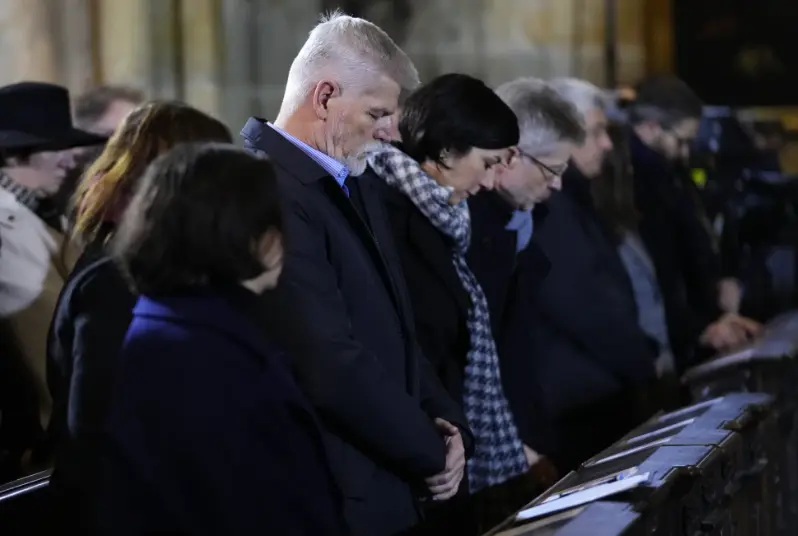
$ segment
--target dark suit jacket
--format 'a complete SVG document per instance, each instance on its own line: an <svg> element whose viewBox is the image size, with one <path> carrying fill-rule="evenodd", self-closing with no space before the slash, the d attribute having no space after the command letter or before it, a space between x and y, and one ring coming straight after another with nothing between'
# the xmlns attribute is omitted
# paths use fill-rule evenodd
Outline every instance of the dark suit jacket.
<svg viewBox="0 0 798 536"><path fill-rule="evenodd" d="M466 324L471 304L470 296L463 287L452 260L453 245L451 239L439 231L413 204L407 196L394 188L385 185L386 206L413 307L418 341L424 353L432 363L437 374L452 397L462 404L464 373L468 352L471 346L470 335Z"/></svg>
<svg viewBox="0 0 798 536"><path fill-rule="evenodd" d="M64 507L61 512L69 518L65 523L82 523L85 519L83 509L92 499L97 467L96 463L98 442L104 430L106 414L112 390L117 355L132 317L132 309L136 300L113 261L97 251L84 256L62 290L50 328L47 349L47 370L48 382L54 405L47 438L55 451L55 468L51 484L52 491Z"/></svg>
<svg viewBox="0 0 798 536"><path fill-rule="evenodd" d="M283 307L277 321L284 345L292 351L298 382L323 418L333 471L345 494L347 519L354 534L376 536L398 533L419 522L418 509L412 487L445 467L445 445L432 419L439 416L467 430L465 419L459 407L445 391L418 349L409 301L379 193L373 189L379 183L362 176L360 183L364 213L361 217L334 178L262 120L252 118L242 132L247 148L269 156L277 171L286 236L286 262L275 298Z"/></svg>
<svg viewBox="0 0 798 536"><path fill-rule="evenodd" d="M547 409L556 435L556 448L552 456L560 472L569 471L611 444L650 415L653 409L639 394L645 394L655 380L655 348L639 327L632 288L614 242L602 225L593 205L588 181L573 167L563 178L563 191L555 193L546 204L549 211L544 225L537 225L532 239L551 262L551 270L541 286L537 303L540 319L534 326L535 355L539 357L539 376Z"/></svg>
<svg viewBox="0 0 798 536"><path fill-rule="evenodd" d="M306 535L344 535L342 500L328 467L321 434L312 408L294 382L287 357L269 344L259 323L252 320L261 303L252 292L237 286L227 289L195 289L154 298L140 297L119 356L116 385L108 413L107 436L101 447L103 473L100 479L98 509L101 533L118 535L165 534L198 535L245 534Z"/></svg>
<svg viewBox="0 0 798 536"><path fill-rule="evenodd" d="M486 192L469 199L472 227L471 243L468 254L469 264L486 295L490 309L492 326L501 365L503 386L524 443L543 454L551 454L553 447L538 372L540 356L535 353L532 327L538 322L535 301L540 286L550 270L550 263L537 244L532 242L520 253L516 252L517 232L505 229L512 216L512 208L496 192ZM543 204L535 208L537 227L542 229L547 209Z"/></svg>
<svg viewBox="0 0 798 536"><path fill-rule="evenodd" d="M630 143L634 173L635 203L640 214L639 231L655 266L659 283L662 291L672 346L678 367L683 370L689 366L700 335L707 326L721 316L718 301L717 284L722 275L720 257L713 247L711 237L699 218L698 209L690 197L689 184L680 184L673 166L662 156L647 147L632 132Z"/></svg>
<svg viewBox="0 0 798 536"><path fill-rule="evenodd" d="M451 396L462 405L467 354L472 346L467 322L472 300L464 288L453 263L453 244L450 238L438 230L407 196L378 177L373 178L381 183L387 211L413 308L418 342L424 353L429 358L436 373ZM469 495L467 474L462 481L456 497L443 504L431 504L427 510L428 517L424 534L456 534L466 536L485 531L484 492L477 497ZM508 497L501 497L500 502L507 503L513 500ZM529 495L525 499L536 494L525 488ZM509 489L506 484L498 489Z"/></svg>
<svg viewBox="0 0 798 536"><path fill-rule="evenodd" d="M591 200L588 183L575 169L570 169L563 179L563 191L555 193L546 204L549 210L545 225L534 231L533 240L551 262L551 270L541 286L538 303L542 321L535 328L535 343L541 359L541 377L547 409L556 420L573 410L589 406L598 399L650 380L655 376L653 348L638 326L636 308L630 282L614 245L602 228Z"/></svg>

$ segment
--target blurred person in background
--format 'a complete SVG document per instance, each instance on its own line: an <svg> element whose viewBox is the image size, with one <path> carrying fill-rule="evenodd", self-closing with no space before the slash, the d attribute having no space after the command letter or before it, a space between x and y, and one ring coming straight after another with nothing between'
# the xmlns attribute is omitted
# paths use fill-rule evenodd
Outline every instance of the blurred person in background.
<svg viewBox="0 0 798 536"><path fill-rule="evenodd" d="M782 152L788 145L788 133L782 120L771 120L767 121L754 121L747 129L756 149L759 153L758 168L766 171L781 172L782 168L781 156Z"/></svg>
<svg viewBox="0 0 798 536"><path fill-rule="evenodd" d="M108 242L114 235L131 196L147 166L159 156L178 144L188 142L232 142L231 134L223 123L186 104L168 101L153 101L139 106L125 118L106 146L102 154L86 172L77 190L75 201L75 220L70 239L81 249L82 253L59 298L47 340L47 380L55 404L48 430L48 447L55 450L55 469L51 485L52 491L65 506L64 514L71 517L67 523L81 523L84 519L82 508L90 497L96 477L92 472L98 438L102 435L114 374L117 354L130 321L135 298L107 251Z"/></svg>
<svg viewBox="0 0 798 536"><path fill-rule="evenodd" d="M484 294L465 259L471 235L467 200L482 189L493 189L494 169L508 161L518 140L518 123L514 114L489 87L479 80L463 74L448 74L433 79L411 94L404 103L398 125L400 143L383 145L369 154L369 166L384 183L385 206L393 233L393 239L404 274L415 319L417 342L452 398L462 405L475 439L473 456L469 458L460 501L431 509L430 534L447 527L458 534L480 534L516 509L509 501L486 503L496 488L525 474L530 466L503 389L496 346L491 331L489 307ZM469 491L476 500L467 501ZM440 521L441 528L431 528Z"/></svg>
<svg viewBox="0 0 798 536"><path fill-rule="evenodd" d="M460 405L449 396L416 343L415 327L406 288L375 176L367 167L367 154L388 126L401 94L418 86L418 74L410 59L383 30L372 23L336 12L326 17L313 29L291 66L281 109L274 123L252 117L241 132L247 149L269 157L276 167L285 222L286 260L280 286L265 299L278 301L280 315L269 325L292 355L299 384L318 411L323 423L332 469L345 498L345 516L354 536L389 536L409 530L420 521L420 499L447 500L457 492L463 473L464 459L472 438Z"/></svg>
<svg viewBox="0 0 798 536"><path fill-rule="evenodd" d="M535 293L551 267L547 258L531 239L536 225L545 224L545 200L561 187L561 178L567 168L573 148L584 140L584 133L580 119L573 107L544 82L533 78L521 78L502 85L495 92L514 112L518 120L520 132L519 142L508 165L495 167L494 189L469 198L468 203L471 215L472 237L467 259L487 298L501 367L503 386L521 436L534 477L519 480L526 484L524 493L518 493L516 500L537 495L552 484L556 474L548 457L554 449L552 433L545 412L537 368L543 356L535 354L532 338L532 326L536 323Z"/></svg>
<svg viewBox="0 0 798 536"><path fill-rule="evenodd" d="M537 294L538 321L533 325L534 355L539 356L539 381L543 388L545 408L557 437L553 457L560 472L569 471L610 445L648 416L648 409L639 407L637 396L656 380L654 347L638 324L636 307L630 281L613 242L601 222L591 197L590 182L600 177L606 155L612 149L605 113L606 97L600 89L585 81L573 79L557 79L550 82L555 91L576 109L585 131L585 138L572 152L570 165L562 177L562 190L553 194L546 203L548 210L546 221L533 235L533 239L552 265Z"/></svg>
<svg viewBox="0 0 798 536"><path fill-rule="evenodd" d="M726 313L720 305L733 301L739 303L740 287L737 281L722 274L716 237L685 164L691 144L697 133L703 105L697 95L683 82L675 77L664 75L650 78L639 85L636 91L636 99L629 108L631 158L634 177L635 204L640 215L640 235L649 251L657 272L664 299L672 336L672 347L679 371L687 366L703 345L704 352L722 351L740 345L759 332L760 325L733 312Z"/></svg>
<svg viewBox="0 0 798 536"><path fill-rule="evenodd" d="M45 345L47 328L68 270L59 255L64 238L60 228L50 227L37 213L42 199L55 193L67 173L75 164L72 148L104 142L103 137L74 128L71 119L69 93L64 87L36 82L23 82L0 88L0 243L0 314L5 334L3 360L17 360L21 365L11 367L25 372L24 376L3 377L2 382L9 382L8 392L17 392L19 396L10 397L9 407L3 407L2 435L14 443L8 461L18 463L22 451L32 447L41 440L41 426L47 423L51 408L51 400L46 388L45 371Z"/></svg>
<svg viewBox="0 0 798 536"><path fill-rule="evenodd" d="M144 102L145 96L143 92L132 87L107 85L91 89L78 96L73 103L73 116L76 127L107 138L111 136L122 121L135 107ZM69 205L80 178L90 164L102 153L103 145L93 145L74 150L75 165L68 171L57 192L43 201L39 209L42 218L57 226L68 227Z"/></svg>
<svg viewBox="0 0 798 536"><path fill-rule="evenodd" d="M271 163L229 145L187 145L178 146L151 164L122 220L114 239L113 252L139 297L118 360L118 373L108 415L107 433L100 449L101 478L98 486L100 534L137 536L147 534L222 535L345 535L341 497L329 469L320 428L313 409L292 378L289 361L263 333L260 294L278 285L283 260L282 227L274 169Z"/></svg>
<svg viewBox="0 0 798 536"><path fill-rule="evenodd" d="M635 203L633 176L627 129L622 123L611 123L608 130L614 148L606 161L603 176L591 182L591 190L596 208L617 246L618 252L631 282L637 308L639 326L656 346L657 353L656 364L657 374L662 380L661 403L670 410L679 407L678 381L663 293L659 283L658 274L648 249L640 234L639 223L641 218Z"/></svg>
<svg viewBox="0 0 798 536"><path fill-rule="evenodd" d="M127 116L138 106L146 100L145 92L132 87L112 85L104 85L89 90L80 95L75 99L74 108L74 117L76 124L87 131L107 136L111 136Z"/></svg>

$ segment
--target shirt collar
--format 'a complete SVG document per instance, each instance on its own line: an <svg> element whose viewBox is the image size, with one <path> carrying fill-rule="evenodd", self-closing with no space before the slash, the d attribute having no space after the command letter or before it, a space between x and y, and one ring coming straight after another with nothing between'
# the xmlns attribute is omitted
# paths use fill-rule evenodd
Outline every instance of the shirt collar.
<svg viewBox="0 0 798 536"><path fill-rule="evenodd" d="M6 173L0 170L0 187L12 194L16 198L18 202L34 212L37 210L39 203L39 197L35 191L20 184L15 181Z"/></svg>
<svg viewBox="0 0 798 536"><path fill-rule="evenodd" d="M522 227L529 225L532 220L532 213L531 209L529 210L514 210L511 215L510 219L505 228L507 230L518 230Z"/></svg>
<svg viewBox="0 0 798 536"><path fill-rule="evenodd" d="M534 226L532 215L532 210L515 210L505 228L507 230L516 231L516 253L520 253L528 246L533 234Z"/></svg>
<svg viewBox="0 0 798 536"><path fill-rule="evenodd" d="M339 185L343 187L349 173L347 166L328 155L312 147L306 143L269 122L267 125L278 133L291 143L297 147L321 167L337 181Z"/></svg>

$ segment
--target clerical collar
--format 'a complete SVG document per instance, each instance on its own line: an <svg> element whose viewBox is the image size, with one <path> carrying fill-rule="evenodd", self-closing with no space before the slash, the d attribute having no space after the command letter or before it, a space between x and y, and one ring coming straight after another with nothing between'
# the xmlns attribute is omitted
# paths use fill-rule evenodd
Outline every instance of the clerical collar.
<svg viewBox="0 0 798 536"><path fill-rule="evenodd" d="M0 170L0 187L15 196L18 202L34 212L37 210L39 203L39 198L36 192L16 182L6 173Z"/></svg>

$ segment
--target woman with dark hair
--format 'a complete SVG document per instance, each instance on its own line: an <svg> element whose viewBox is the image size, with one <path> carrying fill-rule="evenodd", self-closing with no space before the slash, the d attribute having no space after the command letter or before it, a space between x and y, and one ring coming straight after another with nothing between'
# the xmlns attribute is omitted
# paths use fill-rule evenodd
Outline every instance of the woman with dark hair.
<svg viewBox="0 0 798 536"><path fill-rule="evenodd" d="M602 177L591 182L592 195L597 210L617 247L618 253L629 277L637 307L639 326L656 348L656 369L659 377L667 376L672 379L675 373L675 362L671 345L665 306L654 263L639 231L640 216L635 204L633 175L627 127L616 122L608 127L608 133L613 143L613 149L606 160ZM677 402L676 394L672 393L663 393L665 403L669 405Z"/></svg>
<svg viewBox="0 0 798 536"><path fill-rule="evenodd" d="M467 198L493 186L493 168L507 162L514 154L519 138L518 120L511 109L483 82L463 74L450 74L436 78L409 96L403 106L398 127L401 143L384 145L370 156L369 162L375 173L385 181L388 213L413 306L419 344L450 394L462 403L475 439L475 452L467 464L467 485L471 494L484 493L526 473L529 468L525 450L503 392L498 360L485 296L465 259L471 232ZM494 518L480 508L488 503L477 501L471 510L478 518L470 530L498 521L510 512L499 511ZM449 523L462 520L465 511L450 515ZM510 501L502 506L511 510L518 505Z"/></svg>
<svg viewBox="0 0 798 536"><path fill-rule="evenodd" d="M135 298L106 252L106 245L115 232L119 219L126 209L130 196L148 165L177 144L187 142L233 142L229 130L219 121L184 103L167 101L153 101L141 105L128 115L107 144L102 154L86 172L78 187L74 204L74 225L71 231L71 241L83 251L60 295L48 336L47 347L47 370L48 384L53 400L53 412L48 429L49 448L55 450L55 469L51 486L68 519L63 524L80 523L82 502L88 501L95 476L92 471L96 441L102 431L113 378L116 355L129 323Z"/></svg>
<svg viewBox="0 0 798 536"><path fill-rule="evenodd" d="M294 382L287 359L263 336L260 293L277 285L282 266L282 235L275 174L271 163L228 145L187 145L176 148L151 165L120 225L113 244L114 254L139 297L118 360L116 385L108 411L107 430L100 449L102 472L98 488L100 532L114 535L167 534L216 535L224 534L343 535L340 498L327 465L321 434L314 412Z"/></svg>

